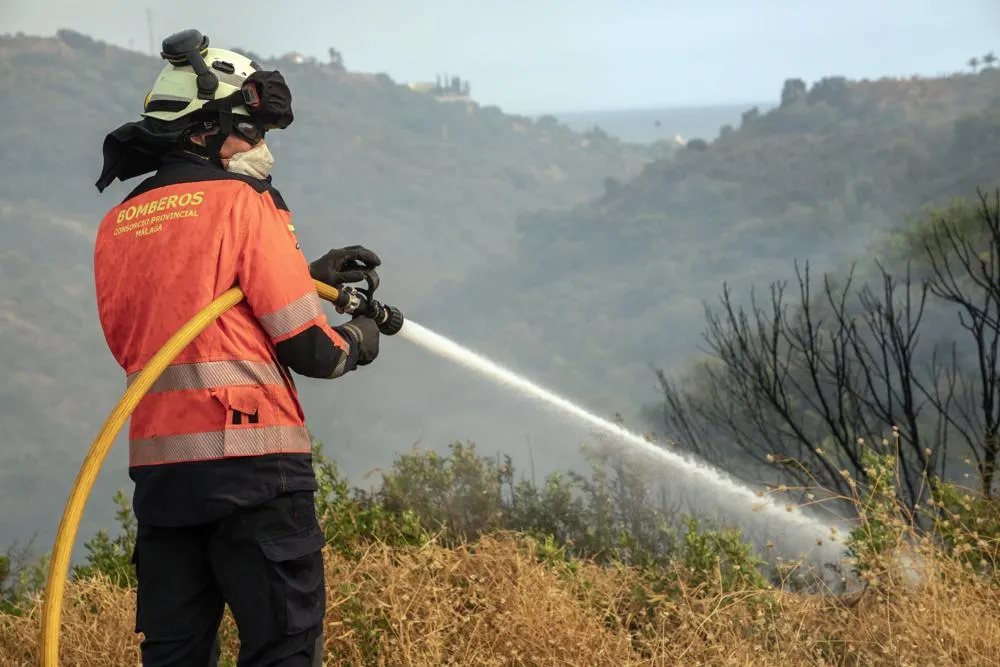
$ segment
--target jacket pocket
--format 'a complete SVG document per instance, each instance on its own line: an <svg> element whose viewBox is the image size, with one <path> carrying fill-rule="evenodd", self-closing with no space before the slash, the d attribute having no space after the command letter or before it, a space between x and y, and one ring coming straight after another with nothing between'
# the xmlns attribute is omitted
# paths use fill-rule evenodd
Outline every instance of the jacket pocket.
<svg viewBox="0 0 1000 667"><path fill-rule="evenodd" d="M262 453L261 449L268 449L260 437L262 432L256 429L273 425L271 414L271 405L262 387L255 385L240 385L215 388L210 392L222 405L225 410L225 421L222 429L224 437L224 456L242 456Z"/></svg>
<svg viewBox="0 0 1000 667"><path fill-rule="evenodd" d="M322 551L325 541L319 525L313 525L298 532L284 536L262 540L260 544L264 556L269 563L271 589L279 628L283 628L286 634L294 634L322 627L325 609L325 587Z"/></svg>

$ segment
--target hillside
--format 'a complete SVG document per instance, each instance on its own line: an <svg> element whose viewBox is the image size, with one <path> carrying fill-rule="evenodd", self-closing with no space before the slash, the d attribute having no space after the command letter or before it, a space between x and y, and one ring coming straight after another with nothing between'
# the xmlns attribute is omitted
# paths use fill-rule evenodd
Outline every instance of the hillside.
<svg viewBox="0 0 1000 667"><path fill-rule="evenodd" d="M572 205L598 191L603 178L635 175L654 153L648 147L627 145L599 134L588 138L557 124L538 125L525 117L507 116L495 107L442 103L395 83L387 76L344 71L338 67L264 59L265 65L280 68L292 88L296 120L288 130L268 139L276 156L275 181L297 218L296 227L306 247L326 248L346 237L363 240L384 254L388 281L399 273L404 298L417 298L443 273L461 274L478 253L504 246L512 240L511 216L539 207ZM72 215L90 223L132 186L120 184L100 198L92 185L101 169L101 144L104 134L123 122L136 119L146 92L163 64L160 60L100 43L66 30L62 39L0 37L0 73L6 86L3 98L6 122L0 132L7 162L0 199L13 202L39 200L52 212ZM434 263L434 271L400 270L399 265L419 266ZM41 187L39 175L59 188ZM452 257L442 264L442 250Z"/></svg>
<svg viewBox="0 0 1000 667"><path fill-rule="evenodd" d="M3 109L0 199L0 363L6 371L0 389L0 420L5 430L0 456L0 543L26 539L35 531L48 543L86 447L125 385L105 345L96 316L91 266L92 235L103 213L139 181L115 185L100 196L93 185L101 169L101 146L105 133L138 116L144 96L163 62L64 30L58 38L0 36L0 105ZM542 207L570 206L598 193L604 178L634 176L658 149L627 145L600 135L584 136L552 122L543 126L487 106L443 104L392 82L387 76L344 71L333 65L277 63L293 90L296 121L284 134L277 133L269 140L276 158L275 182L289 203L306 256L317 257L333 246L363 243L381 253L384 298L410 312L435 295L433 289L443 276L461 277L486 253L512 245L517 215ZM309 382L304 384L316 432L336 445L357 448L352 472L373 466L390 447L407 447L422 431L419 412L402 432L384 415L393 409L391 390L373 406L366 393L343 391L343 384L313 392ZM107 484L128 485L121 448L111 455L82 534L110 519ZM390 343L385 351L389 375L370 374L376 379L390 377L404 397L418 391L411 380L400 383ZM331 403L340 406L332 415L354 414L348 425L329 416Z"/></svg>
<svg viewBox="0 0 1000 667"><path fill-rule="evenodd" d="M799 80L786 81L779 106L765 114L749 109L738 127L724 127L714 142L691 141L672 159L655 161L629 182L608 181L604 194L580 206L523 216L516 250L443 295L442 304L459 295L465 300L496 302L488 316L449 325L446 333L477 343L480 349L606 410L630 410L638 402L657 402L658 390L649 364L674 370L686 367L703 346L704 302L715 305L724 281L733 286L737 301L745 303L752 284L765 291L769 282L791 277L793 260L811 259L815 271L839 267L860 256L879 232L903 224L925 205L973 195L977 185L989 188L1000 182L1000 154L995 149L1000 130L1000 69L948 78L851 82L831 77L808 87Z"/></svg>

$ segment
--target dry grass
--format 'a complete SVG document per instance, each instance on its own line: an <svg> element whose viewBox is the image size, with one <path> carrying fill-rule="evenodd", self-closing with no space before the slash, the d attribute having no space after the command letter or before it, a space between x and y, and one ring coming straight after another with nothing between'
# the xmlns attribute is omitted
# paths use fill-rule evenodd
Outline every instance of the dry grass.
<svg viewBox="0 0 1000 667"><path fill-rule="evenodd" d="M920 665L999 665L1000 657L1000 591L982 585L950 563L935 557L925 560L927 571L922 584L909 586L885 579L854 598L810 597L775 591L727 595L689 589L676 600L642 601L633 593L643 587L637 572L628 569L604 570L583 563L574 571L539 563L527 541L501 534L461 549L372 547L357 564L328 553L327 664L374 665L760 665ZM72 584L67 591L61 664L82 667L138 665L137 639L132 632L134 593L96 580ZM0 664L11 667L36 665L39 606L25 617L0 616ZM229 618L223 664L231 664L235 642Z"/></svg>

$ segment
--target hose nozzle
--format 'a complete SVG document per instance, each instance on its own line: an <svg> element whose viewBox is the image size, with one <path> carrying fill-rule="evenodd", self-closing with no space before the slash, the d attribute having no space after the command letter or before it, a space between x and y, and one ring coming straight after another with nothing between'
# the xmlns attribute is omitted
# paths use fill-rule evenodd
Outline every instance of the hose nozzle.
<svg viewBox="0 0 1000 667"><path fill-rule="evenodd" d="M397 334L402 328L404 321L404 317L401 311L397 307L385 305L375 300L368 302L367 315L371 317L376 323L381 333L389 336Z"/></svg>
<svg viewBox="0 0 1000 667"><path fill-rule="evenodd" d="M401 311L397 307L385 305L370 297L370 291L366 292L350 286L344 286L339 289L338 297L333 303L338 312L369 317L375 321L382 335L396 335L402 327L405 319Z"/></svg>

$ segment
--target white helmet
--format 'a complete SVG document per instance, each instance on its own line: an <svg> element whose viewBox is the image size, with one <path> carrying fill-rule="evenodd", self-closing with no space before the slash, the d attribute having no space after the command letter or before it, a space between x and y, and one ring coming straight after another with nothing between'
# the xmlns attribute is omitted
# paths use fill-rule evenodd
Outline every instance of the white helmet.
<svg viewBox="0 0 1000 667"><path fill-rule="evenodd" d="M157 168L162 155L173 148L189 133L198 129L219 128L211 137L215 150L234 129L254 143L268 130L285 128L293 122L290 92L280 72L261 70L258 64L243 55L228 50L209 48L209 39L192 28L163 39L161 57L168 61L145 98L141 121L126 123L106 136L103 149L105 165L96 185L101 192L115 179L124 180Z"/></svg>
<svg viewBox="0 0 1000 667"><path fill-rule="evenodd" d="M163 40L161 57L168 61L145 98L143 116L171 124L183 118L183 125L193 121L220 121L223 136L229 133L234 115L252 119L263 130L287 127L292 121L291 94L280 72L264 72L256 62L234 51L208 47L209 39L196 30L190 29L175 34Z"/></svg>
<svg viewBox="0 0 1000 667"><path fill-rule="evenodd" d="M160 55L168 61L158 76L145 99L143 116L169 122L194 114L203 109L206 102L225 98L241 90L249 76L260 68L257 63L238 53L227 50L207 47L208 39L193 31L185 31L164 40L164 50ZM232 107L232 114L250 116L250 111L245 104ZM198 39L193 50L189 45L194 39ZM190 40L187 45L179 40L186 38ZM170 47L185 49L179 53Z"/></svg>

